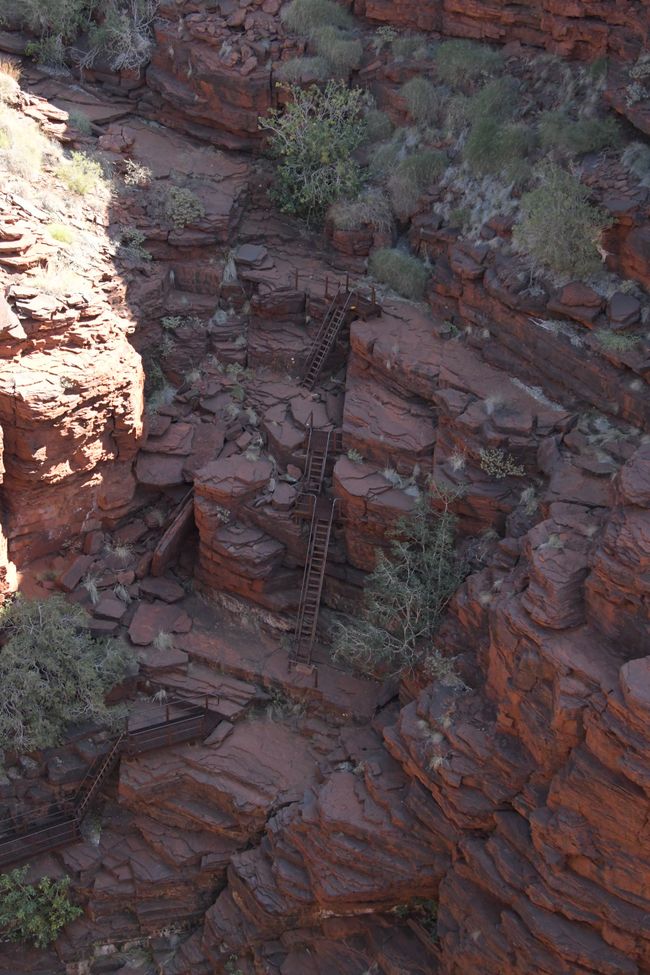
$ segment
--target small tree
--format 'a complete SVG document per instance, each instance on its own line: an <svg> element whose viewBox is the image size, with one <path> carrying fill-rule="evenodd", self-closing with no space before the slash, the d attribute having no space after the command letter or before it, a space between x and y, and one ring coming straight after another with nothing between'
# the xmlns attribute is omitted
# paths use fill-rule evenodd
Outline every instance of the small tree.
<svg viewBox="0 0 650 975"><path fill-rule="evenodd" d="M0 875L0 939L29 942L39 949L47 947L67 924L83 913L81 908L71 902L69 896L70 877L65 877L55 881L48 877L42 878L35 886L26 882L28 865Z"/></svg>
<svg viewBox="0 0 650 975"><path fill-rule="evenodd" d="M127 646L114 639L94 640L84 626L87 616L79 606L68 604L62 596L54 596L45 601L29 601L19 597L5 604L0 611L0 639L4 642L0 651L0 741L4 747L23 752L52 746L61 742L69 723L87 720L111 721L117 714L106 706L105 697L108 691L134 668Z"/></svg>
<svg viewBox="0 0 650 975"><path fill-rule="evenodd" d="M389 553L380 555L375 569L368 579L365 591L365 616L345 624L338 622L333 652L334 658L344 660L361 670L371 672L384 667L396 672L416 665L429 650L444 610L463 579L466 569L456 552L454 542L456 520L449 507L458 494L446 491L434 485L431 492L420 495L411 516L400 520L392 534ZM442 505L442 509L435 513L431 507L432 496Z"/></svg>
<svg viewBox="0 0 650 975"><path fill-rule="evenodd" d="M520 222L514 227L513 238L519 250L527 251L536 262L561 274L584 277L596 272L603 266L598 246L603 232L612 222L607 213L590 202L588 189L573 175L554 166L547 166L540 172L540 186L522 196Z"/></svg>
<svg viewBox="0 0 650 975"><path fill-rule="evenodd" d="M323 91L314 85L305 90L296 85L283 86L293 98L283 113L273 109L267 117L259 120L260 128L270 133L269 143L271 150L279 159L274 197L282 211L304 217L309 221L320 221L328 207L341 197L354 198L362 187L361 169L351 155L364 139L365 129L362 114L364 94L360 88L348 89L342 82L329 81Z"/></svg>

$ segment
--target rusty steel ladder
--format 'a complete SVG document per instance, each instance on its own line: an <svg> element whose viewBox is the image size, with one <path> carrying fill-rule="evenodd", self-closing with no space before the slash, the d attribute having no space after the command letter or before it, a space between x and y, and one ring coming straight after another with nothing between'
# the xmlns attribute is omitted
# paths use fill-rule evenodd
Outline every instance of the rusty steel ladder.
<svg viewBox="0 0 650 975"><path fill-rule="evenodd" d="M311 523L307 555L303 576L297 622L290 663L310 665L315 638L326 565L337 499L319 497L315 501Z"/></svg>
<svg viewBox="0 0 650 975"><path fill-rule="evenodd" d="M313 340L307 360L301 384L309 390L313 389L316 381L332 349L349 312L353 308L352 303L357 291L347 290L339 286L338 290L326 312L318 331Z"/></svg>

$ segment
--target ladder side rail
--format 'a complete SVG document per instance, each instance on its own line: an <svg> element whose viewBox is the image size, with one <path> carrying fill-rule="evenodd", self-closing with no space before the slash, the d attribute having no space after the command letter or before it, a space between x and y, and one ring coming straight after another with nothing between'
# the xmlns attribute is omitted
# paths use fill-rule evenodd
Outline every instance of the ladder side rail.
<svg viewBox="0 0 650 975"><path fill-rule="evenodd" d="M318 592L317 609L320 608L320 603L321 599L327 560L335 507L335 501L331 507L330 515L323 544L323 557L318 572L318 577L317 581L318 587ZM318 612L316 612L309 633L309 657L311 657L318 619Z"/></svg>
<svg viewBox="0 0 650 975"><path fill-rule="evenodd" d="M300 642L304 616L305 612L305 604L309 579L316 528L318 521L317 507L315 505L310 526L310 533L307 551L307 555L304 568L301 589L298 618L293 646L298 647Z"/></svg>

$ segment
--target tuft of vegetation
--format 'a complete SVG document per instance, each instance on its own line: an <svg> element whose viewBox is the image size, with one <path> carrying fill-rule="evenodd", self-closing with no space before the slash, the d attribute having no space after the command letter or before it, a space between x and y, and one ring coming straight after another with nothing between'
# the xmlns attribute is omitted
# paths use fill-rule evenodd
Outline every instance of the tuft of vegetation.
<svg viewBox="0 0 650 975"><path fill-rule="evenodd" d="M438 76L443 81L451 85L457 85L464 81L472 81L495 74L502 65L502 56L500 52L478 43L467 40L454 40L443 41L436 49L435 58Z"/></svg>
<svg viewBox="0 0 650 975"><path fill-rule="evenodd" d="M22 114L0 100L0 160L5 171L27 179L32 179L40 174L45 163L54 163L61 159L61 151L59 146L47 138L34 120Z"/></svg>
<svg viewBox="0 0 650 975"><path fill-rule="evenodd" d="M87 616L79 606L68 604L62 596L53 596L45 601L31 601L18 597L6 603L0 611L0 633L4 642L0 659L0 739L6 747L22 753L59 744L64 738L66 729L71 723L83 721L112 721L117 713L106 706L105 697L108 691L133 670L128 648L114 640L94 640L85 628Z"/></svg>
<svg viewBox="0 0 650 975"><path fill-rule="evenodd" d="M487 116L495 119L506 120L512 117L516 109L518 96L520 95L520 83L509 74L493 79L486 84L477 92L465 100L465 113L468 121L474 123Z"/></svg>
<svg viewBox="0 0 650 975"><path fill-rule="evenodd" d="M0 874L0 939L15 942L25 942L37 948L45 948L55 940L65 926L83 913L80 907L72 903L69 896L70 878L66 876L56 880L44 876L37 884L27 883L28 866L22 866L11 871Z"/></svg>
<svg viewBox="0 0 650 975"><path fill-rule="evenodd" d="M602 329L596 331L596 337L601 345L605 350L620 354L624 354L630 352L636 348L640 340L640 336L636 334L620 334Z"/></svg>
<svg viewBox="0 0 650 975"><path fill-rule="evenodd" d="M310 81L323 81L327 79L329 72L329 65L323 57L296 57L283 62L275 73L279 79L290 83Z"/></svg>
<svg viewBox="0 0 650 975"><path fill-rule="evenodd" d="M79 110L70 110L68 118L68 125L76 130L83 135L92 135L92 123L86 114Z"/></svg>
<svg viewBox="0 0 650 975"><path fill-rule="evenodd" d="M90 67L100 55L107 60L113 70L138 69L149 60L152 39L151 29L160 0L109 0L105 3L95 0L17 0L16 11L30 30L39 38L28 46L27 52L41 63L63 65L72 53L83 67ZM89 49L82 55L71 46L82 33L88 34ZM96 23L93 16L101 10L102 24Z"/></svg>
<svg viewBox="0 0 650 975"><path fill-rule="evenodd" d="M571 155L579 155L600 150L618 144L620 140L620 133L614 118L572 119L568 114L562 111L543 112L539 122L540 141L544 149L552 148L559 149Z"/></svg>
<svg viewBox="0 0 650 975"><path fill-rule="evenodd" d="M153 173L149 168L132 159L126 159L124 163L124 174L123 176L124 182L127 186L146 187L152 183L153 179Z"/></svg>
<svg viewBox="0 0 650 975"><path fill-rule="evenodd" d="M370 227L374 230L387 232L391 230L393 225L393 216L389 200L381 190L371 189L360 195L355 201L340 201L329 208L328 215L335 227L342 230L357 230L363 227Z"/></svg>
<svg viewBox="0 0 650 975"><path fill-rule="evenodd" d="M373 143L382 141L390 138L393 132L393 124L388 115L384 112L375 108L367 110L364 118L366 129L365 138L368 143Z"/></svg>
<svg viewBox="0 0 650 975"><path fill-rule="evenodd" d="M292 0L288 7L284 8L281 15L283 23L287 30L297 34L310 35L315 30L321 27L330 26L341 28L349 28L353 25L353 21L349 13L341 6L331 0Z"/></svg>
<svg viewBox="0 0 650 975"><path fill-rule="evenodd" d="M150 261L153 255L144 247L146 236L139 228L133 227L125 227L121 229L120 253L125 259L137 264Z"/></svg>
<svg viewBox="0 0 650 975"><path fill-rule="evenodd" d="M361 41L336 27L332 25L327 25L317 29L313 34L314 42L318 56L324 59L332 75L346 79L352 70L358 68L362 60L363 48Z"/></svg>
<svg viewBox="0 0 650 975"><path fill-rule="evenodd" d="M57 170L57 175L65 184L69 190L83 196L96 189L103 180L103 171L100 163L81 152L73 151L70 156Z"/></svg>
<svg viewBox="0 0 650 975"><path fill-rule="evenodd" d="M65 245L70 245L74 243L75 239L74 231L68 225L53 223L47 226L47 234L54 240Z"/></svg>
<svg viewBox="0 0 650 975"><path fill-rule="evenodd" d="M650 146L640 142L633 142L628 145L624 151L621 158L622 164L639 179L642 185L650 188Z"/></svg>
<svg viewBox="0 0 650 975"><path fill-rule="evenodd" d="M512 179L522 173L521 164L534 144L534 134L527 126L516 124L503 124L497 119L491 116L486 116L479 119L473 124L464 147L464 157L474 172L485 174L490 173L503 173L506 179Z"/></svg>
<svg viewBox="0 0 650 975"><path fill-rule="evenodd" d="M498 448L486 448L481 450L480 455L480 466L483 471L491 477L498 480L511 476L516 477L520 477L525 475L525 470L523 466L518 464L515 459L510 453Z"/></svg>
<svg viewBox="0 0 650 975"><path fill-rule="evenodd" d="M361 114L364 94L360 88L349 89L342 83L330 80L323 91L314 85L305 90L293 85L287 87L293 98L283 113L273 109L267 117L259 120L260 128L268 132L270 149L279 159L273 196L282 211L305 217L309 221L320 221L328 207L339 199L356 197L362 184L361 169L351 155L363 140L366 131Z"/></svg>
<svg viewBox="0 0 650 975"><path fill-rule="evenodd" d="M161 218L167 224L171 225L177 230L181 230L186 226L194 223L205 216L205 209L201 201L190 188L171 185L164 188L161 192L160 202Z"/></svg>
<svg viewBox="0 0 650 975"><path fill-rule="evenodd" d="M414 300L419 300L423 297L428 277L428 271L424 264L415 257L400 250L387 248L374 251L369 259L369 272L379 281L387 285L401 295Z"/></svg>
<svg viewBox="0 0 650 975"><path fill-rule="evenodd" d="M360 670L371 673L388 669L395 672L416 666L429 651L444 610L464 578L466 570L455 549L455 519L450 510L450 505L456 496L434 487L432 491L420 495L410 516L400 520L392 534L389 553L380 555L376 568L367 581L365 592L365 613L363 617L337 626L333 654L335 659L343 660ZM442 510L432 511L432 494Z"/></svg>
<svg viewBox="0 0 650 975"><path fill-rule="evenodd" d="M409 156L400 162L396 167L388 182L388 191L395 214L401 219L406 219L416 211L420 197L444 172L447 162L447 157L443 152L432 150L422 150Z"/></svg>
<svg viewBox="0 0 650 975"><path fill-rule="evenodd" d="M540 185L523 196L521 202L521 219L514 229L513 239L519 249L528 253L539 264L559 273L579 277L587 277L601 268L600 239L604 230L612 223L605 211L589 202L589 190L574 176L554 166L546 166L540 173Z"/></svg>
<svg viewBox="0 0 650 975"><path fill-rule="evenodd" d="M426 77L416 76L406 82L401 89L401 94L407 105L409 113L416 123L423 125L431 125L439 118L444 102L444 98L439 90Z"/></svg>
<svg viewBox="0 0 650 975"><path fill-rule="evenodd" d="M407 33L393 37L391 44L392 53L396 60L421 60L429 56L429 46L427 38L425 35L413 33Z"/></svg>

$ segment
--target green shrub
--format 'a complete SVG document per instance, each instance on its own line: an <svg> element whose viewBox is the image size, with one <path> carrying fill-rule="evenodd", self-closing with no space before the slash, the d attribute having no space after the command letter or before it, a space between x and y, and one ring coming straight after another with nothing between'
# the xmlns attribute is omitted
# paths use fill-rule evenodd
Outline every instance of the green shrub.
<svg viewBox="0 0 650 975"><path fill-rule="evenodd" d="M383 192L377 189L371 189L364 193L357 199L353 201L340 201L329 208L328 215L337 229L348 230L355 230L367 226L378 231L389 231L393 225L393 217L389 201Z"/></svg>
<svg viewBox="0 0 650 975"><path fill-rule="evenodd" d="M423 297L428 277L428 272L424 264L415 257L396 249L379 249L372 254L369 261L369 272L379 281L387 285L400 294L417 301Z"/></svg>
<svg viewBox="0 0 650 975"><path fill-rule="evenodd" d="M577 155L600 150L618 144L620 137L618 126L613 118L599 119L571 119L564 111L545 112L540 118L539 125L541 143L544 148L557 148L573 155Z"/></svg>
<svg viewBox="0 0 650 975"><path fill-rule="evenodd" d="M421 196L442 173L446 167L447 159L444 153L432 150L423 150L409 156L398 164L388 181L388 191L395 214L401 219L406 219L414 213Z"/></svg>
<svg viewBox="0 0 650 975"><path fill-rule="evenodd" d="M80 152L72 152L70 158L57 169L57 175L73 193L84 196L96 188L103 180L103 172L101 164L97 161Z"/></svg>
<svg viewBox="0 0 650 975"><path fill-rule="evenodd" d="M419 60L428 56L429 52L429 46L426 36L419 34L407 34L396 36L392 41L391 47L393 56L399 60L417 59Z"/></svg>
<svg viewBox="0 0 650 975"><path fill-rule="evenodd" d="M372 143L379 142L389 138L392 134L393 130L393 124L386 113L377 109L369 109L364 116L365 121L366 131L365 138L367 142Z"/></svg>
<svg viewBox="0 0 650 975"><path fill-rule="evenodd" d="M314 31L313 36L317 54L325 60L329 66L332 74L338 77L348 77L350 71L359 67L363 53L362 41L352 37L333 25L326 25Z"/></svg>
<svg viewBox="0 0 650 975"><path fill-rule="evenodd" d="M319 221L331 204L342 198L356 198L361 186L361 169L351 155L364 139L365 127L361 114L364 95L361 89L348 89L345 84L330 80L323 91L315 86L304 90L296 86L288 86L293 98L283 113L273 109L267 117L259 120L260 128L270 133L269 147L279 160L273 196L282 210L305 217L309 221Z"/></svg>
<svg viewBox="0 0 650 975"><path fill-rule="evenodd" d="M511 76L508 75L491 80L465 102L465 110L466 118L471 122L476 122L487 116L496 119L504 120L512 117L515 111L520 90L519 82Z"/></svg>
<svg viewBox="0 0 650 975"><path fill-rule="evenodd" d="M344 8L331 0L292 0L288 7L284 8L282 12L282 20L287 30L299 34L310 34L318 28L328 25L343 28L350 28L353 24L352 18Z"/></svg>
<svg viewBox="0 0 650 975"><path fill-rule="evenodd" d="M81 111L75 110L71 110L69 113L68 124L79 132L84 135L92 135L92 123L86 114Z"/></svg>
<svg viewBox="0 0 650 975"><path fill-rule="evenodd" d="M529 253L536 262L559 273L580 277L588 276L602 268L598 246L603 230L611 224L611 220L605 212L589 202L589 191L576 177L554 166L548 166L540 172L541 185L523 196L521 202L521 219L514 229L513 238L518 248Z"/></svg>
<svg viewBox="0 0 650 975"><path fill-rule="evenodd" d="M403 153L403 143L401 137L401 130L397 130L394 134L390 141L385 142L377 146L374 150L369 162L369 171L371 176L378 179L383 178L394 170L398 164Z"/></svg>
<svg viewBox="0 0 650 975"><path fill-rule="evenodd" d="M100 54L107 57L114 71L138 69L149 61L152 45L152 26L159 4L159 0L109 0L103 12L104 16L101 24L91 24L89 35L90 51L83 59L83 66L90 66Z"/></svg>
<svg viewBox="0 0 650 975"><path fill-rule="evenodd" d="M465 568L454 549L455 519L449 509L452 497L438 492L437 499L443 502L442 512L434 513L431 508L431 498L428 493L420 496L411 515L400 520L391 536L390 550L387 555L380 555L375 569L367 581L365 591L365 617L337 625L333 654L335 659L342 659L361 670L372 673L387 667L396 672L416 665L431 648L431 644L446 606L464 578Z"/></svg>
<svg viewBox="0 0 650 975"><path fill-rule="evenodd" d="M525 158L534 143L534 136L530 129L524 125L504 124L489 115L480 119L473 124L463 150L464 157L474 171L480 173L503 173L507 178L517 171L517 164Z"/></svg>
<svg viewBox="0 0 650 975"><path fill-rule="evenodd" d="M205 216L205 209L202 203L193 191L185 187L170 185L163 191L162 208L164 220L178 230L201 219Z"/></svg>
<svg viewBox="0 0 650 975"><path fill-rule="evenodd" d="M463 81L471 81L496 73L502 64L502 57L501 53L483 45L468 40L450 40L442 43L436 49L435 56L438 75L443 81L451 85L456 85Z"/></svg>
<svg viewBox="0 0 650 975"><path fill-rule="evenodd" d="M47 226L47 231L50 237L60 243L67 245L69 245L73 243L75 239L74 231L67 225L52 223Z"/></svg>
<svg viewBox="0 0 650 975"><path fill-rule="evenodd" d="M89 48L83 55L73 51L83 67L90 67L100 54L108 59L113 70L138 69L148 60L151 48L151 28L160 0L109 0L105 3L95 0L17 0L17 10L21 18L40 39L30 45L28 52L44 63L63 64L69 55L69 46L81 33L88 32ZM98 24L93 21L93 13L101 9L102 23Z"/></svg>
<svg viewBox="0 0 650 975"><path fill-rule="evenodd" d="M429 125L435 122L439 115L443 104L443 100L437 88L427 79L417 75L408 81L401 87L401 93L406 102L410 115L418 124Z"/></svg>
<svg viewBox="0 0 650 975"><path fill-rule="evenodd" d="M601 345L605 350L620 354L629 352L636 348L640 340L640 336L636 334L620 334L602 329L596 331L596 337Z"/></svg>
<svg viewBox="0 0 650 975"><path fill-rule="evenodd" d="M121 229L120 253L124 258L138 264L152 260L152 255L144 246L146 239L145 235L138 227L125 227Z"/></svg>
<svg viewBox="0 0 650 975"><path fill-rule="evenodd" d="M0 874L0 940L30 943L38 948L45 948L54 941L65 926L84 912L69 900L70 877L53 880L45 876L35 886L27 882L28 865Z"/></svg>
<svg viewBox="0 0 650 975"><path fill-rule="evenodd" d="M498 480L511 476L520 477L525 475L525 470L523 466L518 464L513 456L509 453L497 448L485 448L480 451L480 468L491 477Z"/></svg>
<svg viewBox="0 0 650 975"><path fill-rule="evenodd" d="M21 752L53 746L61 742L70 723L90 720L107 721L114 715L104 702L106 693L131 671L129 650L116 640L94 641L84 627L88 619L80 606L68 604L62 596L54 596L46 601L30 601L18 597L6 603L0 611L0 631L4 642L0 656L0 739L5 747Z"/></svg>
<svg viewBox="0 0 650 975"><path fill-rule="evenodd" d="M322 57L299 57L290 59L282 63L276 71L277 77L281 80L290 83L309 81L325 81L330 73L330 68L326 60Z"/></svg>

